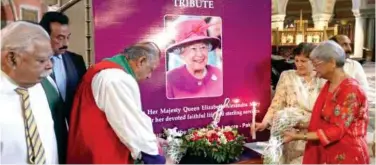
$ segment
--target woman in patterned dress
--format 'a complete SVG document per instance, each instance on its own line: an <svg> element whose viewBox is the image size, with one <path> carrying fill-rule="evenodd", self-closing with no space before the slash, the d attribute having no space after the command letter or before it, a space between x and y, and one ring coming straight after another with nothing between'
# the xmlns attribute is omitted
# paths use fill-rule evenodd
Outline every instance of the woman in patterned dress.
<svg viewBox="0 0 376 165"><path fill-rule="evenodd" d="M286 143L297 140L305 140L307 143L304 154L303 164L369 164L370 161L366 141L367 125L369 121L368 114L368 105L366 96L358 81L350 77L344 72L343 67L345 60L345 52L338 44L332 41L325 41L312 51L311 56L312 62L317 72L318 76L328 80L320 93L313 109L312 115L308 129L309 133L298 133L287 130L284 134L284 140Z"/></svg>
<svg viewBox="0 0 376 165"><path fill-rule="evenodd" d="M280 111L286 108L295 108L303 119L301 122L302 124L306 123L307 125L311 116L311 112L319 92L325 80L316 77L313 70L313 66L308 56L315 46L309 43L301 43L294 51L294 55L296 70L289 70L282 72L282 73L276 88L276 92L271 104L262 122L260 123L256 123L256 131L262 131L267 128L270 127L273 122L273 117L275 117L277 111ZM283 157L279 164L301 164L305 143L305 141L296 141L283 146Z"/></svg>

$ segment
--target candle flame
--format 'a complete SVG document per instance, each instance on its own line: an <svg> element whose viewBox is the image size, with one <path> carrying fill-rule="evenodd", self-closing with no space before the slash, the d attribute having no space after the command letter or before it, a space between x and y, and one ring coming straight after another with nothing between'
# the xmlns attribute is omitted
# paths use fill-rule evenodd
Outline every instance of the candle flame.
<svg viewBox="0 0 376 165"><path fill-rule="evenodd" d="M240 102L240 99L236 98L235 98L232 100L234 104L235 102L236 104Z"/></svg>
<svg viewBox="0 0 376 165"><path fill-rule="evenodd" d="M253 107L255 107L259 105L259 103L254 101L253 101L249 104Z"/></svg>

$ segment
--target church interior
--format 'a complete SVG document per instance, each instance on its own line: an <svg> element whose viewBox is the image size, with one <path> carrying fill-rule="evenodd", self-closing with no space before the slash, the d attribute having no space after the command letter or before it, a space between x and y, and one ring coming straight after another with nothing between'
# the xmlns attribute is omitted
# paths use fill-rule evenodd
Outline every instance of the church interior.
<svg viewBox="0 0 376 165"><path fill-rule="evenodd" d="M367 92L368 99L370 103L370 123L368 127L368 141L372 141L372 133L375 129L375 51L375 0L272 0L272 16L271 20L272 32L272 65L273 69L272 78L272 83L275 87L278 81L280 73L284 70L293 68L293 61L291 58L292 50L301 42L318 43L328 39L334 35L341 34L348 36L352 42L352 46L353 54L349 57L361 63L366 74L369 85L369 89Z"/></svg>
<svg viewBox="0 0 376 165"><path fill-rule="evenodd" d="M272 64L275 68L274 81L274 86L278 80L278 74L282 71L293 67L293 62L290 58L293 48L297 46L300 42L317 43L326 40L335 35L340 34L348 36L352 42L352 46L353 54L349 57L360 62L365 70L370 87L369 91L367 91L372 108L370 116L374 116L375 108L375 72L374 68L375 56L375 0L272 0L272 16L271 20L272 32ZM371 133L374 129L374 117L370 128Z"/></svg>

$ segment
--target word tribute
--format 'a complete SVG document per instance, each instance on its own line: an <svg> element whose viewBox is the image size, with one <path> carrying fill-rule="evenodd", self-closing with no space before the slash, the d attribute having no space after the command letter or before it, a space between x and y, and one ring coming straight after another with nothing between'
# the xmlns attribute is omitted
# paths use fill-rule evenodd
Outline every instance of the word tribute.
<svg viewBox="0 0 376 165"><path fill-rule="evenodd" d="M209 8L213 9L214 7L214 1L212 0L174 0L174 5L175 7L186 8Z"/></svg>

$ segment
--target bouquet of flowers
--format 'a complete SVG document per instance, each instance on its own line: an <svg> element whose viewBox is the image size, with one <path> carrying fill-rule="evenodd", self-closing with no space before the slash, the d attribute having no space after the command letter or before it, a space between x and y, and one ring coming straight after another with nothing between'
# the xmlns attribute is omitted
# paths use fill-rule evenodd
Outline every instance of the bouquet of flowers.
<svg viewBox="0 0 376 165"><path fill-rule="evenodd" d="M272 136L269 140L267 145L264 151L263 158L263 164L282 164L283 160L281 159L283 159L282 154L283 156L283 150L282 145L283 143L281 138L279 137L274 137Z"/></svg>
<svg viewBox="0 0 376 165"><path fill-rule="evenodd" d="M183 163L190 164L184 161L188 160L191 164L193 159L198 158L198 162L194 162L193 164L197 163L202 164L207 159L209 164L220 163L228 163L237 159L242 154L243 150L243 146L245 142L245 137L239 134L238 133L237 129L228 126L224 127L218 127L218 124L223 113L223 109L229 104L230 99L226 98L223 105L217 107L217 111L213 115L213 121L207 128L193 129L189 130L185 135L176 131L176 128L172 129L168 129L164 131L166 138L167 136L168 147L164 149L167 156L177 163L181 161Z"/></svg>
<svg viewBox="0 0 376 165"><path fill-rule="evenodd" d="M283 147L283 132L288 130L292 130L295 125L299 124L297 123L305 118L300 114L298 109L294 108L286 108L277 112L273 118L273 120L270 133L271 133L271 136L269 140L268 145L265 149L264 154L264 164L283 164L283 159L282 155Z"/></svg>
<svg viewBox="0 0 376 165"><path fill-rule="evenodd" d="M186 147L183 143L182 135L183 137L183 132L179 131L178 132L176 127L172 129L165 129L164 132L165 137L166 135L166 140L168 145L164 146L163 150L164 150L165 155L169 157L173 162L178 163L180 162L181 158L185 155L186 151Z"/></svg>
<svg viewBox="0 0 376 165"><path fill-rule="evenodd" d="M245 137L239 134L238 134L237 130L231 127L228 126L224 127L210 127L198 129L190 129L183 139L185 145L189 152L187 152L188 155L200 157L208 157L212 159L217 163L228 163L237 159L242 154L243 150L243 145L245 142Z"/></svg>

